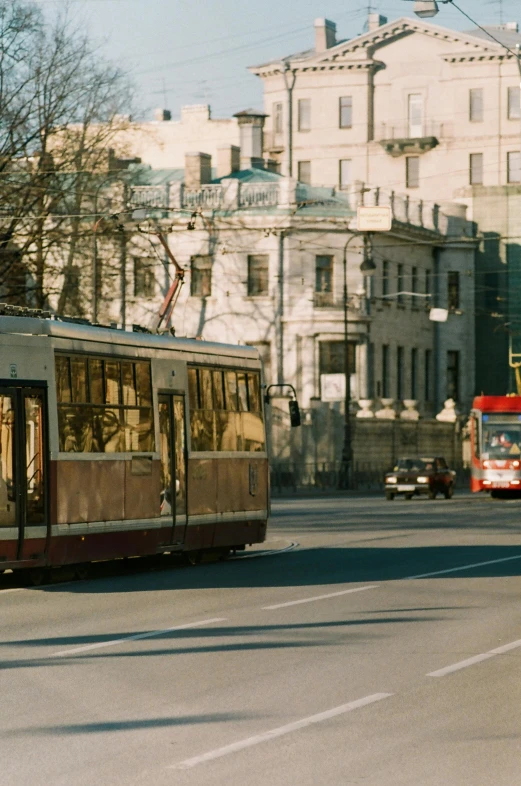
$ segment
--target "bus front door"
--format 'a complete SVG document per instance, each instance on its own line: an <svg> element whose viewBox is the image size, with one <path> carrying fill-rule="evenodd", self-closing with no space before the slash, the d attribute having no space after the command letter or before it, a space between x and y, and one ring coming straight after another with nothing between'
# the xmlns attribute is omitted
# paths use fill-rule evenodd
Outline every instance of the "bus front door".
<svg viewBox="0 0 521 786"><path fill-rule="evenodd" d="M184 396L177 394L160 394L158 399L159 407L160 434L161 476L162 489L161 494L161 515L167 517L172 525L172 531L171 544L176 547L181 547L185 540L187 522L186 509L187 502L186 483L186 448Z"/></svg>
<svg viewBox="0 0 521 786"><path fill-rule="evenodd" d="M41 560L44 556L48 539L47 463L48 453L46 422L46 393L44 387L0 386L0 527L6 541L17 542L9 558L21 561Z"/></svg>

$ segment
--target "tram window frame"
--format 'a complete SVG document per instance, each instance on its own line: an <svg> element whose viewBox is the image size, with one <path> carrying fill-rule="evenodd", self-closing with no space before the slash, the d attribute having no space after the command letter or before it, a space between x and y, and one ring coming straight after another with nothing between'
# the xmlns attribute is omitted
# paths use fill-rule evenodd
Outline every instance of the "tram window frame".
<svg viewBox="0 0 521 786"><path fill-rule="evenodd" d="M193 453L206 452L266 452L266 439L262 406L260 370L201 365L188 367L190 428L191 434L191 449ZM212 401L202 393L203 380L209 370L212 384ZM262 440L258 439L259 435L262 428ZM213 405L211 410L204 403Z"/></svg>
<svg viewBox="0 0 521 786"><path fill-rule="evenodd" d="M56 391L60 452L90 454L153 453L155 449L155 420L152 393L152 374L150 361L121 357L94 355L87 353L55 352ZM73 372L74 368L84 370L84 379L76 386ZM67 377L65 385L59 386L60 376ZM128 398L124 388L130 388L131 404ZM116 383L110 390L109 382ZM107 368L112 368L108 375Z"/></svg>

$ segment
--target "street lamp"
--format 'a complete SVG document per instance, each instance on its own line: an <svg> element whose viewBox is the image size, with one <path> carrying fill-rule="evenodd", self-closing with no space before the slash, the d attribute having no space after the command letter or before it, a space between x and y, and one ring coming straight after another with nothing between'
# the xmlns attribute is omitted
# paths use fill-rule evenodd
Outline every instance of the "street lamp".
<svg viewBox="0 0 521 786"><path fill-rule="evenodd" d="M435 16L438 14L439 10L436 0L416 0L413 10L416 15L421 18L430 18ZM438 0L438 2L445 3L449 3L453 0Z"/></svg>
<svg viewBox="0 0 521 786"><path fill-rule="evenodd" d="M376 267L368 251L370 243L367 233L361 232L354 232L345 243L343 253L343 299L344 355L345 394L344 405L344 435L342 453L342 462L339 487L346 489L350 488L352 456L352 446L350 416L350 404L351 400L350 389L350 366L348 332L348 297L347 274L347 252L349 245L355 238L363 237L363 260L360 266L360 271L365 276L370 276L375 273Z"/></svg>

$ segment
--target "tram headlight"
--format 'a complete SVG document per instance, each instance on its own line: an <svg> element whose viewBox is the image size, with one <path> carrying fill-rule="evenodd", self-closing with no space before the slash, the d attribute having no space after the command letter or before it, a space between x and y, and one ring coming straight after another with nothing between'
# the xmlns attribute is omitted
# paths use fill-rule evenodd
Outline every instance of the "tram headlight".
<svg viewBox="0 0 521 786"><path fill-rule="evenodd" d="M417 483L421 483L421 484L430 482L429 481L429 478L425 476L418 476L417 479Z"/></svg>
<svg viewBox="0 0 521 786"><path fill-rule="evenodd" d="M483 462L483 466L484 468L488 468L490 466L490 462L488 460L484 460Z"/></svg>
<svg viewBox="0 0 521 786"><path fill-rule="evenodd" d="M518 460L514 460L512 463L512 467L516 469L520 467L521 466L521 462Z"/></svg>

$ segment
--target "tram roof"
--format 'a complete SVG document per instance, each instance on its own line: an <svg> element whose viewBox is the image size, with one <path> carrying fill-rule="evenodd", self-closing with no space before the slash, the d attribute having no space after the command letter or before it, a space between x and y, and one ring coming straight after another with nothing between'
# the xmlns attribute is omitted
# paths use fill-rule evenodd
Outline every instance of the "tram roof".
<svg viewBox="0 0 521 786"><path fill-rule="evenodd" d="M89 341L109 344L113 346L138 347L160 350L169 350L186 351L204 354L227 355L257 359L260 355L255 347L214 342L191 338L181 338L166 334L158 335L137 331L128 331L116 328L70 322L57 319L29 316L1 316L0 318L0 335L11 334L30 336L45 336L63 339Z"/></svg>

